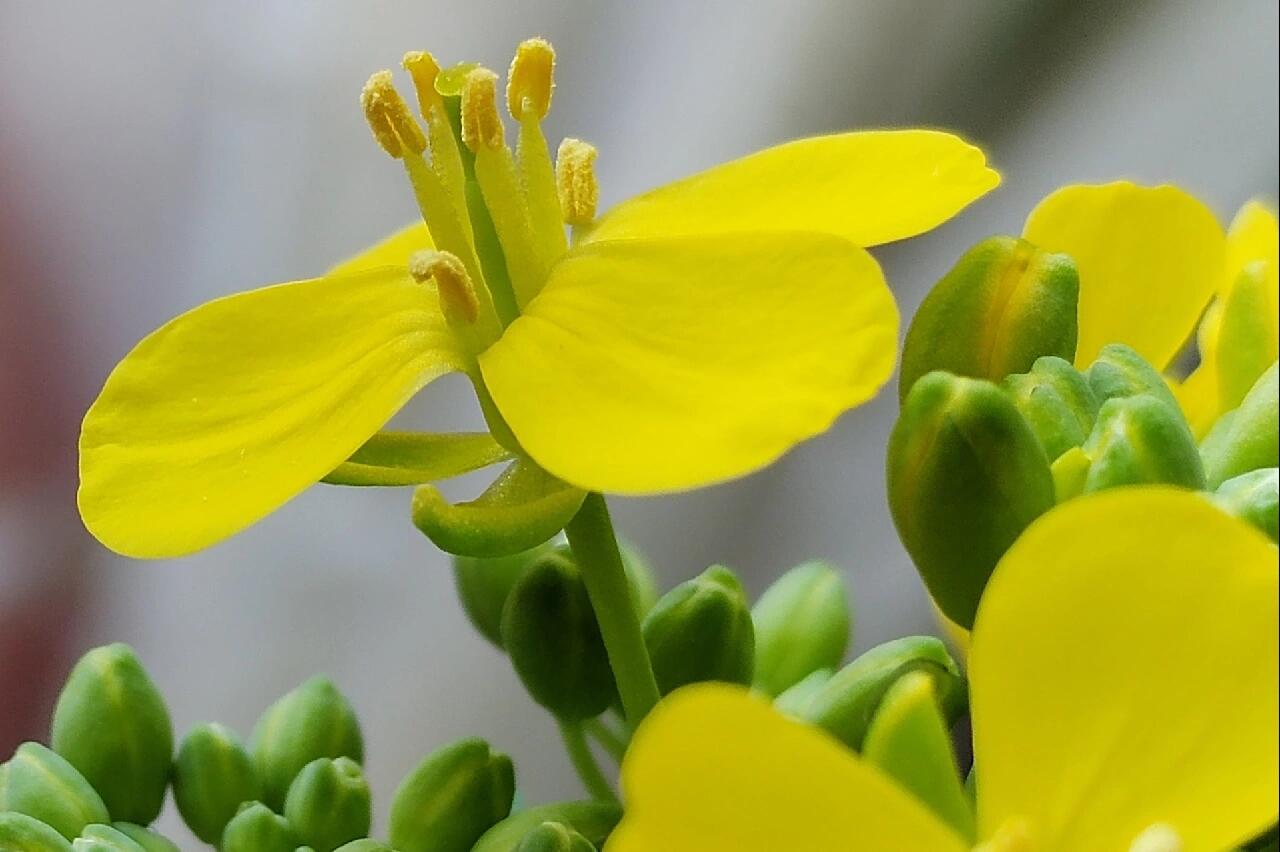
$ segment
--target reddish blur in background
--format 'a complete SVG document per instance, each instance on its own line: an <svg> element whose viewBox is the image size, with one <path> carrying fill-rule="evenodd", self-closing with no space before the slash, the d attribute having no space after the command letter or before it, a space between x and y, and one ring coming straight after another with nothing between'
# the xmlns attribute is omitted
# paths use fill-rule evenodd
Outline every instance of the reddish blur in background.
<svg viewBox="0 0 1280 852"><path fill-rule="evenodd" d="M4 0L0 4L0 760L20 739L45 737L52 696L72 659L89 646L119 639L134 645L168 698L179 735L195 722L217 718L245 734L262 707L313 672L327 671L352 698L366 725L371 782L381 801L423 753L451 738L475 732L515 755L526 800L572 795L577 788L550 721L521 692L505 660L470 631L454 599L447 561L407 523L408 493L315 488L253 529L202 554L168 563L135 563L112 556L83 533L74 509L77 422L113 364L144 334L179 311L229 291L310 275L416 216L402 173L371 142L356 100L365 78L411 49L430 49L445 62L477 58L501 70L520 38L546 34L560 50L559 85L547 135L576 135L596 143L605 203L691 171L796 136L867 126L936 125L956 129L983 145L1006 177L1004 187L957 220L918 240L877 251L906 315L967 245L994 232L1018 232L1030 206L1060 183L1121 178L1184 184L1227 218L1249 196L1275 197L1277 180L1277 8L1274 2L1043 0L943 3L932 0L736 0L584 3L408 0L329 4L260 0L205 4L136 0L108 4ZM882 485L883 448L896 406L886 393L764 473L700 493L617 504L620 525L651 557L668 585L719 561L738 569L755 593L783 568L810 557L829 557L846 569L858 617L856 647L934 628L926 600L890 525ZM402 422L443 427L477 423L463 386L445 382L409 405ZM164 830L185 838L170 812Z"/></svg>

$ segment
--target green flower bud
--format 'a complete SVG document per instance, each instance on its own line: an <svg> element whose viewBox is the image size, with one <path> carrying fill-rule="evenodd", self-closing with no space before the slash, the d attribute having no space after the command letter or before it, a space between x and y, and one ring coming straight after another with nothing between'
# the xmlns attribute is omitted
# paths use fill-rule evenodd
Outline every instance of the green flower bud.
<svg viewBox="0 0 1280 852"><path fill-rule="evenodd" d="M1201 452L1209 488L1216 488L1227 480L1247 472L1280 465L1280 375L1277 363L1273 363L1248 392L1240 406L1219 419L1201 445Z"/></svg>
<svg viewBox="0 0 1280 852"><path fill-rule="evenodd" d="M1178 409L1178 405L1169 387L1161 375L1132 348L1124 344L1113 343L1104 346L1085 374L1100 407L1110 399L1146 395L1153 396L1173 409Z"/></svg>
<svg viewBox="0 0 1280 852"><path fill-rule="evenodd" d="M899 386L899 401L905 400L915 382L930 371L943 370L962 376L997 381L1012 373L1026 372L1040 356L1053 355L1069 361L1074 359L1077 337L1078 274L1074 263L1068 255L1047 253L1021 239L997 236L982 241L969 250L927 295L912 321L904 343Z"/></svg>
<svg viewBox="0 0 1280 852"><path fill-rule="evenodd" d="M219 847L220 852L295 852L299 844L296 834L286 819L274 812L260 801L245 804L226 825Z"/></svg>
<svg viewBox="0 0 1280 852"><path fill-rule="evenodd" d="M51 743L53 750L68 760L100 794L112 818L146 826L158 816L164 801L173 754L173 731L166 703L129 646L114 644L93 649L83 656L72 670L56 704L52 722Z"/></svg>
<svg viewBox="0 0 1280 852"><path fill-rule="evenodd" d="M918 636L897 639L870 649L833 676L810 702L805 712L808 720L824 728L854 750L860 750L869 727L887 690L907 673L918 671L933 677L933 689L944 719L951 725L963 711L967 701L967 689L959 668L940 640L934 637Z"/></svg>
<svg viewBox="0 0 1280 852"><path fill-rule="evenodd" d="M722 681L747 685L751 682L754 654L754 631L746 598L740 582L730 570L722 566L712 566L696 578L677 585L661 598L643 622L643 634L660 691L664 695L684 685L704 681Z"/></svg>
<svg viewBox="0 0 1280 852"><path fill-rule="evenodd" d="M110 817L101 797L74 767L63 758L39 743L29 742L21 745L9 761L0 765L0 810L20 813L34 818L55 829L69 841L78 836L86 825L108 821Z"/></svg>
<svg viewBox="0 0 1280 852"><path fill-rule="evenodd" d="M173 768L172 781L175 803L186 824L199 839L208 844L215 844L221 837L226 825L244 803L262 799L262 788L251 758L233 730L216 723L197 725L182 739Z"/></svg>
<svg viewBox="0 0 1280 852"><path fill-rule="evenodd" d="M179 847L171 841L151 829L125 822L112 823L112 827L132 840L146 852L180 852Z"/></svg>
<svg viewBox="0 0 1280 852"><path fill-rule="evenodd" d="M649 562L639 550L624 540L619 540L618 546L632 599L638 618L643 619L656 603L659 596L656 580ZM576 554L566 542L556 547L556 552L579 568Z"/></svg>
<svg viewBox="0 0 1280 852"><path fill-rule="evenodd" d="M1082 446L1092 430L1100 405L1085 376L1064 359L1048 356L1037 359L1030 372L1007 376L1002 384L1038 438L1047 458L1053 461L1072 448Z"/></svg>
<svg viewBox="0 0 1280 852"><path fill-rule="evenodd" d="M398 852L469 852L482 835L510 813L514 795L514 770L509 756L492 751L482 739L467 738L440 749L430 755L402 781L394 796L390 813L389 842Z"/></svg>
<svg viewBox="0 0 1280 852"><path fill-rule="evenodd" d="M1213 495L1215 502L1228 512L1246 521L1265 533L1274 541L1280 540L1280 471L1274 467L1247 472L1224 482Z"/></svg>
<svg viewBox="0 0 1280 852"><path fill-rule="evenodd" d="M596 847L581 834L558 822L544 822L525 835L516 848L516 852L596 852Z"/></svg>
<svg viewBox="0 0 1280 852"><path fill-rule="evenodd" d="M887 464L889 506L899 535L939 608L952 622L971 629L980 596L994 567L1011 544L1032 521L1055 504L1054 482L1042 446L1009 397L992 383L937 372L916 381L890 437Z"/></svg>
<svg viewBox="0 0 1280 852"><path fill-rule="evenodd" d="M532 566L513 588L506 605L502 625L503 644L519 677L533 699L560 719L579 720L597 716L615 700L616 688L598 623L581 576L572 561L558 554L551 554Z"/></svg>
<svg viewBox="0 0 1280 852"><path fill-rule="evenodd" d="M786 572L765 591L751 611L755 634L755 661L753 685L756 690L771 696L778 696L818 669L837 667L843 659L849 640L852 620L844 582L839 572L828 563L816 561L802 564Z"/></svg>
<svg viewBox="0 0 1280 852"><path fill-rule="evenodd" d="M1055 460L1050 468L1054 484L1056 503L1062 503L1083 493L1091 464L1091 460L1081 447L1072 447Z"/></svg>
<svg viewBox="0 0 1280 852"><path fill-rule="evenodd" d="M483 835L470 852L517 852L520 842L531 832L544 822L555 822L560 823L578 833L595 846L601 849L621 817L621 810L616 804L597 801L580 801L555 803L523 810L503 820Z"/></svg>
<svg viewBox="0 0 1280 852"><path fill-rule="evenodd" d="M72 844L52 827L33 817L14 811L0 811L0 848L6 852L69 852Z"/></svg>
<svg viewBox="0 0 1280 852"><path fill-rule="evenodd" d="M111 826L103 824L95 824L86 827L81 836L72 842L72 849L76 852L146 852L141 846L127 835Z"/></svg>
<svg viewBox="0 0 1280 852"><path fill-rule="evenodd" d="M531 549L509 556L489 558L456 556L452 559L456 589L466 614L478 632L498 647L502 648L501 621L504 606L512 588L519 579L538 560L555 550L555 546L549 541Z"/></svg>
<svg viewBox="0 0 1280 852"><path fill-rule="evenodd" d="M290 786L284 808L284 815L300 838L318 852L330 852L343 844L368 835L372 819L370 790L359 765L347 758L319 758L305 766Z"/></svg>
<svg viewBox="0 0 1280 852"><path fill-rule="evenodd" d="M1092 460L1084 485L1084 494L1121 486L1147 484L1166 484L1201 490L1205 482L1201 459L1188 425L1177 407L1171 407L1153 395L1142 394L1130 397L1114 397L1102 405L1095 428L1082 450Z"/></svg>
<svg viewBox="0 0 1280 852"><path fill-rule="evenodd" d="M251 752L258 777L262 785L264 805L272 809L282 809L289 785L305 765L320 757L347 757L359 763L363 758L363 744L359 725L352 707L327 677L318 676L312 678L278 700L265 711L256 724L251 739Z"/></svg>
<svg viewBox="0 0 1280 852"><path fill-rule="evenodd" d="M390 847L378 841L368 838L354 840L338 848L335 852L397 852Z"/></svg>
<svg viewBox="0 0 1280 852"><path fill-rule="evenodd" d="M804 718L808 707L813 698L818 694L835 673L833 669L817 669L777 696L774 700L774 707L782 713L798 718Z"/></svg>

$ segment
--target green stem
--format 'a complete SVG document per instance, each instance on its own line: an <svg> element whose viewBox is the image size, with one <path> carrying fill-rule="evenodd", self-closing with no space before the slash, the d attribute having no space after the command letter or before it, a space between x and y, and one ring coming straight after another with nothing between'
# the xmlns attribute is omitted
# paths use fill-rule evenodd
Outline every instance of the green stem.
<svg viewBox="0 0 1280 852"><path fill-rule="evenodd" d="M639 620L604 497L597 493L589 493L578 512L564 529L576 558L599 624L611 667L614 673L627 723L633 730L657 703L660 697L650 659L644 641Z"/></svg>
<svg viewBox="0 0 1280 852"><path fill-rule="evenodd" d="M591 751L581 722L558 720L560 732L572 764L589 794L597 800L617 803L617 797L598 765Z"/></svg>
<svg viewBox="0 0 1280 852"><path fill-rule="evenodd" d="M596 718L584 722L583 727L585 732L598 744L617 762L621 762L626 750L627 744L622 735L600 719Z"/></svg>

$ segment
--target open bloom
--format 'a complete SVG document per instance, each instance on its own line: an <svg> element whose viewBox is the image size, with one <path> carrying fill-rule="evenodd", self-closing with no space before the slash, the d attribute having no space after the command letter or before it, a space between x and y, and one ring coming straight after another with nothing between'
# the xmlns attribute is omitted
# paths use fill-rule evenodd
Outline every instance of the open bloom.
<svg viewBox="0 0 1280 852"><path fill-rule="evenodd" d="M879 268L864 247L916 235L945 221L999 182L979 150L946 133L920 130L862 132L801 140L758 153L635 197L595 219L594 149L567 139L554 166L539 124L551 103L553 54L545 41L524 42L511 69L506 101L520 128L515 154L507 145L492 72L469 65L441 71L429 54L413 53L404 60L418 93L420 124L383 72L371 78L362 100L378 144L403 163L427 225L411 227L323 277L236 294L195 308L150 334L115 368L82 424L79 506L86 525L106 546L131 556L160 557L189 553L234 534L324 477L353 484L405 484L428 481L511 457L515 466L479 501L550 500L584 490L642 494L697 487L752 472L830 425L838 414L872 396L893 370L897 311ZM493 435L466 436L375 434L415 392L449 371L469 376ZM421 502L447 514L430 491Z"/></svg>
<svg viewBox="0 0 1280 852"><path fill-rule="evenodd" d="M1000 563L981 603L973 635L970 672L976 779L976 836L966 836L869 763L817 729L786 718L760 698L727 686L696 686L672 694L642 724L623 765L626 814L606 852L729 852L834 852L959 852L971 848L1025 852L1211 852L1233 848L1277 821L1277 554L1275 546L1253 528L1219 511L1200 495L1162 487L1107 491L1065 503L1031 526Z"/></svg>
<svg viewBox="0 0 1280 852"><path fill-rule="evenodd" d="M1028 217L1023 236L1043 249L1070 254L1079 268L1080 286L1076 366L1088 366L1106 343L1127 343L1159 370L1167 369L1200 321L1200 366L1176 391L1195 432L1201 437L1221 414L1237 406L1254 382L1277 359L1277 220L1274 212L1255 200L1243 206L1225 234L1211 211L1195 197L1173 186L1145 187L1122 181L1108 184L1066 186L1045 197Z"/></svg>

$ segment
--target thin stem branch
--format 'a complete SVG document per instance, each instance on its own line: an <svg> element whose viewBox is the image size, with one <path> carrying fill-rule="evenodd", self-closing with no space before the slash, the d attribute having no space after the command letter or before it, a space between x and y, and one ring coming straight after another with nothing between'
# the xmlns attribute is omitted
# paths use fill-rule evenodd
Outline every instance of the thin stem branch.
<svg viewBox="0 0 1280 852"><path fill-rule="evenodd" d="M617 803L617 797L600 768L591 750L581 722L558 720L560 732L572 764L589 794L597 800Z"/></svg>
<svg viewBox="0 0 1280 852"><path fill-rule="evenodd" d="M622 735L600 719L596 718L584 722L584 731L612 757L614 761L620 763L626 751L627 743Z"/></svg>

